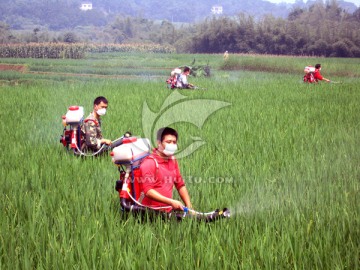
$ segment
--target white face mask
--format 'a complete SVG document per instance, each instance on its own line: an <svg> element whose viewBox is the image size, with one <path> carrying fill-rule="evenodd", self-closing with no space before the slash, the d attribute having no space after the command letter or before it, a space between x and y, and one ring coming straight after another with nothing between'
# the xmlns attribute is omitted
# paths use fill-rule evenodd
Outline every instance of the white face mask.
<svg viewBox="0 0 360 270"><path fill-rule="evenodd" d="M98 110L97 109L97 113L100 117L101 116L106 114L106 108L102 108Z"/></svg>
<svg viewBox="0 0 360 270"><path fill-rule="evenodd" d="M163 153L167 156L173 156L177 150L177 144L166 144L165 146L165 150L164 148Z"/></svg>

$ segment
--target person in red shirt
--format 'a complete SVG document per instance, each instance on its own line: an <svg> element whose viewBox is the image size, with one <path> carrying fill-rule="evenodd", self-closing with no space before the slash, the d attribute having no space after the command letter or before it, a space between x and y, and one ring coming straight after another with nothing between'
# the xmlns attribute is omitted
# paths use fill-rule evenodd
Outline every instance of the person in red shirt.
<svg viewBox="0 0 360 270"><path fill-rule="evenodd" d="M320 81L318 80L323 80L327 82L330 82L330 80L326 78L323 77L320 72L321 70L321 64L316 64L315 67L314 77L316 82Z"/></svg>
<svg viewBox="0 0 360 270"><path fill-rule="evenodd" d="M177 143L178 135L177 131L168 127L158 129L157 136L157 146L149 156L141 163L140 168L141 173L140 184L145 196L142 201L142 204L148 207L159 209L162 208L166 211L177 210L184 210L184 207L192 208L189 195L183 179L180 173L179 167L174 155L177 149ZM183 202L173 199L173 187L175 186Z"/></svg>

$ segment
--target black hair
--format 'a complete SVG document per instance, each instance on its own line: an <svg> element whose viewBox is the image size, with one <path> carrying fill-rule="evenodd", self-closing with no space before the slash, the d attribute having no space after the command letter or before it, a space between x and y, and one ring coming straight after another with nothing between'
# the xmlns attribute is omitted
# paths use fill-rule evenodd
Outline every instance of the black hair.
<svg viewBox="0 0 360 270"><path fill-rule="evenodd" d="M96 98L95 99L93 103L95 105L99 105L102 101L104 104L108 104L108 100L104 97L102 96L100 96Z"/></svg>
<svg viewBox="0 0 360 270"><path fill-rule="evenodd" d="M176 137L177 140L178 138L178 134L176 130L172 128L168 127L162 127L164 128L160 128L157 133L157 140L161 142L162 142L165 136L168 135L172 135Z"/></svg>
<svg viewBox="0 0 360 270"><path fill-rule="evenodd" d="M315 67L317 69L321 68L321 64L316 64Z"/></svg>
<svg viewBox="0 0 360 270"><path fill-rule="evenodd" d="M190 69L189 67L185 67L183 71L183 72L187 72L191 70Z"/></svg>

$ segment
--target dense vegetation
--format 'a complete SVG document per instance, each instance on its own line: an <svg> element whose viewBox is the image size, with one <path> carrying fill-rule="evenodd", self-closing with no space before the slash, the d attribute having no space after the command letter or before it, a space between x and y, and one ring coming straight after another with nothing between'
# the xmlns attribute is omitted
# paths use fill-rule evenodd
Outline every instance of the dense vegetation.
<svg viewBox="0 0 360 270"><path fill-rule="evenodd" d="M54 21L55 28L48 23L41 27L35 24L36 19L32 19L32 23L36 26L31 30L17 30L5 23L0 23L0 43L57 42L76 43L80 42L93 43L152 43L175 46L178 52L203 53L221 53L227 50L232 53L251 53L289 55L308 55L340 57L360 57L360 8L351 13L341 8L335 0L324 4L320 0L309 7L297 7L291 10L286 19L269 15L265 15L259 18L243 13L232 16L214 16L193 24L179 24L164 20L159 22L142 17L120 16L111 15L111 20L98 20L102 23L96 23L97 15L92 12L103 14L97 10L83 12L78 16L78 7L74 4L73 10L74 14L59 13L63 15L63 21L74 23L70 27ZM52 16L50 11L46 9L46 3L43 7L51 14L46 17L58 20L62 16ZM19 28L25 27L26 22L18 19ZM81 21L83 16L88 17L90 21ZM13 5L9 4L9 9Z"/></svg>
<svg viewBox="0 0 360 270"><path fill-rule="evenodd" d="M296 9L291 12L287 20L269 16L255 22L251 16L240 15L236 19L222 18L209 20L197 25L189 43L188 50L192 52L208 53L213 52L223 52L227 50L234 52L251 53L274 54L301 55L333 56L342 57L360 57L360 8L352 15L341 10L337 4L325 5L320 3L312 6L307 10L300 9Z"/></svg>
<svg viewBox="0 0 360 270"><path fill-rule="evenodd" d="M231 71L218 69L226 64L221 55L107 53L93 54L86 59L0 59L1 63L26 65L29 71L21 73L9 70L0 72L2 104L0 111L2 118L0 164L0 269L359 269L360 233L360 173L359 84L360 64L358 59L282 57L230 55L229 60L253 71ZM182 150L195 138L207 142L191 155L178 160L195 208L201 211L209 211L219 207L230 207L233 214L231 218L210 224L199 223L187 218L181 223L160 221L142 222L133 216L125 217L119 211L118 196L113 187L119 174L109 156L85 159L77 158L66 151L58 141L62 130L61 117L70 105L82 105L88 114L95 96L104 95L109 99L109 109L103 120L103 133L110 138L116 138L128 129L136 135L143 136L142 119L145 103L153 113L164 113L173 104L164 102L173 92L167 89L164 82L172 67L192 62L194 58L201 63L209 61L213 69L211 78L189 78L196 85L206 87L206 91L180 91L186 100L212 100L227 102L232 104L210 115L201 128L189 123L181 122L171 125L180 131L179 146ZM320 83L315 85L301 83L302 69L307 64L314 64L319 61L323 64L323 74L334 80L342 80L343 84ZM257 72L266 68L277 72ZM192 115L198 116L197 108L193 108ZM129 75L124 79L116 75ZM176 106L183 104L175 99ZM220 181L226 177L232 181Z"/></svg>
<svg viewBox="0 0 360 270"><path fill-rule="evenodd" d="M123 52L135 52L158 53L173 53L176 51L173 47L154 44L107 44L63 43L28 43L24 44L0 44L0 58L45 58L62 59L66 58L77 59L84 58L86 53Z"/></svg>

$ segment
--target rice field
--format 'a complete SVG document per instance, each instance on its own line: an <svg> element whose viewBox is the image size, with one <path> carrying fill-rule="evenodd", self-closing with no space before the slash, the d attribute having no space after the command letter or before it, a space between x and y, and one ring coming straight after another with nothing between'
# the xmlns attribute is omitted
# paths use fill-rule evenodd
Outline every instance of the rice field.
<svg viewBox="0 0 360 270"><path fill-rule="evenodd" d="M0 59L0 63L26 65L26 72L0 71L0 93L2 97L0 140L1 181L0 220L0 269L294 269L360 269L360 125L359 59L307 58L231 55L232 61L242 69L231 71L223 70L222 55L135 54L93 54L82 60ZM217 208L229 207L232 213L231 218L208 224L198 222L189 218L180 223L173 221L140 221L137 217L123 215L119 210L118 196L114 188L118 173L109 156L79 159L66 151L58 141L62 132L61 117L70 105L84 105L86 115L91 111L93 99L101 94L109 99L109 109L103 120L104 137L115 139L128 130L140 137L145 136L144 126L148 125L144 112L145 107L159 118L165 113L164 102L175 95L185 102L199 101L205 107L215 101L227 103L224 107L209 114L199 126L189 120L170 124L179 131L179 148L184 149L192 143L194 138L201 138L203 144L187 157L179 159L182 174L185 179L195 210L208 212ZM195 57L198 64L209 62L213 75L209 78L189 78L191 82L208 90L182 90L176 93L166 88L165 81L172 67L191 63ZM301 83L303 66L322 63L324 76L343 83L310 85ZM188 112L195 119L200 119L203 107L197 107ZM178 100L166 108L172 108L182 102Z"/></svg>

